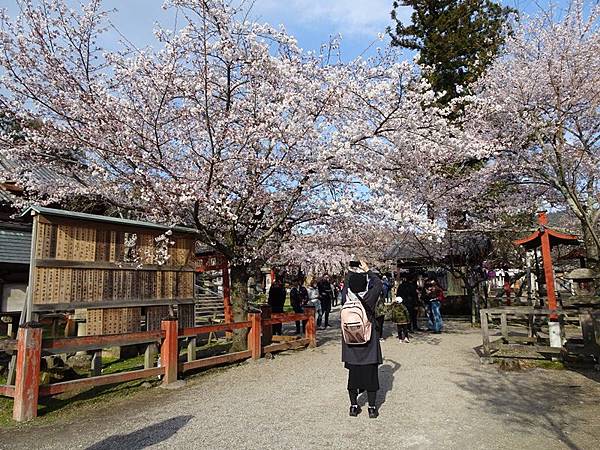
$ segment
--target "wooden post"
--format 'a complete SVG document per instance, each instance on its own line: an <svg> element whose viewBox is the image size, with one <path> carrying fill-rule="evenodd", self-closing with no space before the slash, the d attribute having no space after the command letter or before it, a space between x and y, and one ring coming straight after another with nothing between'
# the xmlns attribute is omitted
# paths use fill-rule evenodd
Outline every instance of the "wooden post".
<svg viewBox="0 0 600 450"><path fill-rule="evenodd" d="M250 331L248 335L248 348L252 353L252 359L260 359L262 351L261 340L261 313L248 313L248 319L252 325Z"/></svg>
<svg viewBox="0 0 600 450"><path fill-rule="evenodd" d="M231 293L230 282L229 269L228 265L222 269L223 287L224 310L225 322L228 323L233 323L233 314L231 302Z"/></svg>
<svg viewBox="0 0 600 450"><path fill-rule="evenodd" d="M157 353L157 348L156 344L152 343L151 343L147 345L144 355L144 368L146 369L154 367L154 364L155 356Z"/></svg>
<svg viewBox="0 0 600 450"><path fill-rule="evenodd" d="M312 348L317 347L316 332L315 307L313 306L305 306L304 311L308 316L305 329L306 337L309 341L308 347Z"/></svg>
<svg viewBox="0 0 600 450"><path fill-rule="evenodd" d="M508 342L508 331L507 318L507 314L508 313L504 312L501 315L501 331L503 338L504 339L507 344Z"/></svg>
<svg viewBox="0 0 600 450"><path fill-rule="evenodd" d="M162 320L161 324L161 328L165 333L165 338L161 346L161 363L165 370L163 380L163 384L169 384L177 381L178 365L179 360L178 347L178 321L176 317L170 317Z"/></svg>
<svg viewBox="0 0 600 450"><path fill-rule="evenodd" d="M194 361L196 358L196 337L192 337L188 339L187 348L187 361L190 362Z"/></svg>
<svg viewBox="0 0 600 450"><path fill-rule="evenodd" d="M32 322L22 324L18 331L17 348L16 377L15 382L13 416L13 420L20 422L31 420L37 416L37 411L39 388L39 382L41 359L42 333L42 329L40 324Z"/></svg>
<svg viewBox="0 0 600 450"><path fill-rule="evenodd" d="M482 309L480 312L480 316L481 328L483 343L483 352L486 357L490 357L491 353L490 352L490 343L488 323L488 318L486 310Z"/></svg>
<svg viewBox="0 0 600 450"><path fill-rule="evenodd" d="M557 310L557 302L555 288L554 272L553 267L551 253L550 237L545 228L548 222L545 212L539 213L539 223L542 229L541 236L541 246L547 296L548 301L547 306L551 311ZM561 331L561 327L556 313L552 312L549 316L548 324L549 328L550 347L562 347Z"/></svg>
<svg viewBox="0 0 600 450"><path fill-rule="evenodd" d="M265 346L272 344L272 325L268 325L263 327L262 332L262 345ZM261 313L261 320L266 320L271 318L272 311L271 306L267 304L260 305Z"/></svg>
<svg viewBox="0 0 600 450"><path fill-rule="evenodd" d="M549 310L557 310L557 302L555 288L554 272L551 254L550 237L545 228L548 223L548 220L545 212L541 212L538 219L542 229L541 234L541 244L542 256L545 279L548 303L547 305ZM558 316L554 313L550 315L550 320L555 320Z"/></svg>
<svg viewBox="0 0 600 450"><path fill-rule="evenodd" d="M93 376L99 376L101 375L102 367L102 350L95 350L93 353L91 364L91 371Z"/></svg>

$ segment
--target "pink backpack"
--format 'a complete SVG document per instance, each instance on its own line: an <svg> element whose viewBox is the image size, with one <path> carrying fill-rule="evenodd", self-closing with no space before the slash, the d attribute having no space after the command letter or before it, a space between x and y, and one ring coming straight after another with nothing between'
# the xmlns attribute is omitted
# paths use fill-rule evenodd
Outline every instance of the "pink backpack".
<svg viewBox="0 0 600 450"><path fill-rule="evenodd" d="M371 339L372 325L367 315L367 312L359 296L348 289L346 301L342 307L340 313L342 333L344 342L348 345L360 345L368 343Z"/></svg>

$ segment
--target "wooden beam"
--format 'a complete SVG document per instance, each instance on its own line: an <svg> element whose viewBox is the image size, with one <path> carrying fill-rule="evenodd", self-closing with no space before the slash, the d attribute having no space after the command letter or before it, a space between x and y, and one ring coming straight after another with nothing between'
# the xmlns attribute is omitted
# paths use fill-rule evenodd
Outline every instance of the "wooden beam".
<svg viewBox="0 0 600 450"><path fill-rule="evenodd" d="M47 396L59 394L64 392L82 390L98 386L125 382L162 375L165 369L164 367L155 367L153 368L106 375L50 384L40 386L40 396Z"/></svg>
<svg viewBox="0 0 600 450"><path fill-rule="evenodd" d="M194 304L194 298L180 298L178 299L137 299L119 300L97 301L90 301L50 304L34 304L33 307L34 312L43 312L70 311L81 308L88 309L90 308L97 309L131 307L152 306L172 305L183 304Z"/></svg>
<svg viewBox="0 0 600 450"><path fill-rule="evenodd" d="M164 368L164 373L163 384L170 384L177 381L177 377L179 356L178 335L178 323L177 318L171 318L161 321L161 327L165 334L165 338L161 346L161 363Z"/></svg>
<svg viewBox="0 0 600 450"><path fill-rule="evenodd" d="M0 395L8 397L14 397L15 386L9 385L0 385Z"/></svg>
<svg viewBox="0 0 600 450"><path fill-rule="evenodd" d="M39 381L41 360L42 338L42 329L40 324L29 322L20 327L18 333L18 341L16 371L13 412L13 419L18 422L28 421L36 417L37 412L39 389Z"/></svg>
<svg viewBox="0 0 600 450"><path fill-rule="evenodd" d="M15 339L3 339L1 340L0 341L0 351L8 352L17 350L17 340Z"/></svg>
<svg viewBox="0 0 600 450"><path fill-rule="evenodd" d="M100 349L108 347L116 347L155 342L160 342L164 334L161 330L112 335L84 336L67 338L49 339L43 339L42 344L43 350L53 353L67 353Z"/></svg>
<svg viewBox="0 0 600 450"><path fill-rule="evenodd" d="M304 309L305 312L308 316L305 329L305 336L307 340L308 338L309 343L309 347L313 348L317 346L316 332L317 326L316 328L315 311L315 307L309 306L305 306Z"/></svg>
<svg viewBox="0 0 600 450"><path fill-rule="evenodd" d="M490 340L488 322L488 317L487 313L485 309L480 311L480 317L481 329L483 345L483 350L484 356L489 357L490 355Z"/></svg>
<svg viewBox="0 0 600 450"><path fill-rule="evenodd" d="M261 317L261 313L249 313L248 318L252 325L250 331L248 335L248 350L250 350L252 354L252 358L256 360L261 357L261 352L262 348L261 343L261 334L262 330Z"/></svg>
<svg viewBox="0 0 600 450"><path fill-rule="evenodd" d="M252 352L249 350L246 351L238 352L221 355L205 358L200 359L180 364L180 370L184 372L195 369L202 368L213 367L218 365L247 359L252 357Z"/></svg>
<svg viewBox="0 0 600 450"><path fill-rule="evenodd" d="M273 313L271 319L265 320L263 324L264 326L276 324L281 323L293 322L299 320L307 320L308 318L307 313Z"/></svg>
<svg viewBox="0 0 600 450"><path fill-rule="evenodd" d="M233 316L233 311L231 301L231 293L229 271L229 267L227 266L222 269L223 291L224 312L225 318L225 323L231 323L234 321Z"/></svg>
<svg viewBox="0 0 600 450"><path fill-rule="evenodd" d="M183 328L179 333L179 337L186 337L195 336L203 334L213 333L225 331L230 331L236 329L250 328L252 325L250 321L244 322L238 322L223 324L208 325L204 326L196 327Z"/></svg>
<svg viewBox="0 0 600 450"><path fill-rule="evenodd" d="M295 340L276 344L272 344L263 348L264 353L272 353L274 352L300 348L310 344L310 340L306 338L301 338Z"/></svg>
<svg viewBox="0 0 600 450"><path fill-rule="evenodd" d="M35 267L44 268L68 268L77 269L100 270L111 270L130 271L134 272L143 271L174 272L196 272L195 266L188 265L186 266L172 266L145 264L141 266L137 264L124 262L88 261L84 262L80 261L49 259L36 260Z"/></svg>

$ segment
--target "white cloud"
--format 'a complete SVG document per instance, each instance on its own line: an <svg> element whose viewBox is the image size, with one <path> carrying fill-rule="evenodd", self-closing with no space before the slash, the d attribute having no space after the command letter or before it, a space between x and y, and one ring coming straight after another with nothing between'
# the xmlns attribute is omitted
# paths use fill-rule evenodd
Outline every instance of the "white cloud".
<svg viewBox="0 0 600 450"><path fill-rule="evenodd" d="M390 14L392 7L392 0L256 0L253 10L254 14L275 25L282 24L300 23L308 25L313 24L319 27L328 26L332 33L341 33L346 36L350 34L375 37L377 33L384 32L387 26L392 24Z"/></svg>

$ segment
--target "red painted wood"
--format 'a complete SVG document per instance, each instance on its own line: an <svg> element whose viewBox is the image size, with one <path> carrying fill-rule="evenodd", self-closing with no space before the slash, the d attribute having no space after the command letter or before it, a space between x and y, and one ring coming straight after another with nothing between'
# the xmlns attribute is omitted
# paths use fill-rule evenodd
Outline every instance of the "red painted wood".
<svg viewBox="0 0 600 450"><path fill-rule="evenodd" d="M548 309L553 310L557 310L557 301L556 297L554 275L550 243L549 237L548 233L544 232L541 237L542 247L541 245L544 271L547 295L548 303ZM550 319L556 320L558 318L556 314L550 314Z"/></svg>
<svg viewBox="0 0 600 450"><path fill-rule="evenodd" d="M161 375L165 371L164 367L156 367L154 368L144 369L100 376L62 382L45 385L40 386L40 396L47 396L54 395L69 391L80 390L88 388L110 384L114 384L152 377Z"/></svg>
<svg viewBox="0 0 600 450"><path fill-rule="evenodd" d="M259 359L261 356L261 315L260 313L249 313L248 317L252 325L250 332L248 335L248 348L251 352L253 359Z"/></svg>
<svg viewBox="0 0 600 450"><path fill-rule="evenodd" d="M316 330L315 307L304 307L304 311L308 316L305 329L305 336L309 343L309 347L313 348L317 346L316 335Z"/></svg>
<svg viewBox="0 0 600 450"><path fill-rule="evenodd" d="M165 334L165 338L161 346L161 364L164 369L164 373L163 384L169 384L177 381L178 363L179 356L178 349L178 321L176 320L163 320L161 323L161 327Z"/></svg>
<svg viewBox="0 0 600 450"><path fill-rule="evenodd" d="M250 321L244 322L238 322L222 324L210 325L203 326L197 327L193 327L185 328L179 331L179 337L188 337L217 332L226 331L230 331L236 329L250 328L252 325Z"/></svg>
<svg viewBox="0 0 600 450"><path fill-rule="evenodd" d="M107 347L132 345L151 342L159 342L164 335L162 331L155 331L141 332L112 335L86 336L54 339L43 339L42 346L44 350L53 352L60 351L65 352L68 348L69 352L78 351L99 349Z"/></svg>
<svg viewBox="0 0 600 450"><path fill-rule="evenodd" d="M264 353L269 353L291 349L294 349L302 347L306 345L310 345L309 339L303 338L298 339L291 341L273 344L264 347Z"/></svg>
<svg viewBox="0 0 600 450"><path fill-rule="evenodd" d="M39 390L39 379L41 359L42 328L37 324L27 323L19 328L17 341L17 350L16 373L14 395L13 420L20 422L31 420L37 416L37 410Z"/></svg>
<svg viewBox="0 0 600 450"><path fill-rule="evenodd" d="M303 320L308 319L307 313L277 313L272 315L271 319L268 319L263 322L263 326L272 325L272 324L292 322L298 320Z"/></svg>
<svg viewBox="0 0 600 450"><path fill-rule="evenodd" d="M0 385L0 395L8 397L14 397L14 395L15 387L11 385Z"/></svg>
<svg viewBox="0 0 600 450"><path fill-rule="evenodd" d="M181 371L185 372L194 369L210 367L216 366L216 365L228 363L246 359L252 357L252 353L249 349L248 351L237 352L233 353L205 358L184 363L180 365Z"/></svg>
<svg viewBox="0 0 600 450"><path fill-rule="evenodd" d="M233 316L233 312L231 302L231 293L230 282L229 269L227 265L222 271L223 287L224 312L224 314L226 323L230 323L234 321Z"/></svg>

